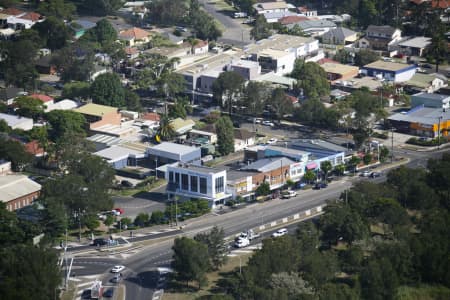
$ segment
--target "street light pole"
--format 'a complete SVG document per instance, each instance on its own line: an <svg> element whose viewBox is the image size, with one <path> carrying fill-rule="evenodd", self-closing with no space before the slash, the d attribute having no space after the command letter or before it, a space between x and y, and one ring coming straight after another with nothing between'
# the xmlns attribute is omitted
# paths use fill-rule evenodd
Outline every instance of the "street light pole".
<svg viewBox="0 0 450 300"><path fill-rule="evenodd" d="M393 162L394 154L394 148L393 150L394 146L394 127L391 127L391 163Z"/></svg>
<svg viewBox="0 0 450 300"><path fill-rule="evenodd" d="M78 211L78 215L79 227L79 240L81 243L81 211L79 207Z"/></svg>
<svg viewBox="0 0 450 300"><path fill-rule="evenodd" d="M438 151L440 148L440 134L441 128L440 130L441 125L441 121L443 117L444 116L439 116L438 121Z"/></svg>

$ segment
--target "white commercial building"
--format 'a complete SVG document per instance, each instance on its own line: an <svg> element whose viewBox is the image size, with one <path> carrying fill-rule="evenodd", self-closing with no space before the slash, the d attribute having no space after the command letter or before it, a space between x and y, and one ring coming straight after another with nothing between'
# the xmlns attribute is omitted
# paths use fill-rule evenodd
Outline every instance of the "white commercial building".
<svg viewBox="0 0 450 300"><path fill-rule="evenodd" d="M226 170L223 170L190 164L181 163L167 166L166 179L168 183L166 191L169 197L174 196L178 196L187 199L205 199L209 201L209 205L213 208L224 203L231 195L226 192L227 175Z"/></svg>

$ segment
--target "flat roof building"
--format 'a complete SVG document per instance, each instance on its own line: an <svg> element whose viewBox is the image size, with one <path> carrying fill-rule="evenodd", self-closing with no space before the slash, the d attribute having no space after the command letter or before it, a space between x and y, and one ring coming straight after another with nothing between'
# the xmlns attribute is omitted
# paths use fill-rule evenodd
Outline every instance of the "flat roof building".
<svg viewBox="0 0 450 300"><path fill-rule="evenodd" d="M189 146L168 142L164 142L153 147L148 148L147 151L148 156L153 160L157 159L159 165L176 162L183 162L187 163L200 161L201 157L201 149L196 147Z"/></svg>
<svg viewBox="0 0 450 300"><path fill-rule="evenodd" d="M375 77L379 79L383 79L387 81L400 82L408 81L412 78L416 71L416 66L412 65L404 64L379 60L372 63L366 65L361 68L361 73L367 76Z"/></svg>

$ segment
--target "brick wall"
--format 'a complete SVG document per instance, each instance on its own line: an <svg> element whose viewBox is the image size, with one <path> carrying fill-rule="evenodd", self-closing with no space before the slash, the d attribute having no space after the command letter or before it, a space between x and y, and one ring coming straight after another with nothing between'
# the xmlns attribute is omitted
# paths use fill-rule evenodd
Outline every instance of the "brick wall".
<svg viewBox="0 0 450 300"><path fill-rule="evenodd" d="M29 205L36 199L37 199L40 193L38 190L37 192L31 193L22 197L20 197L6 203L6 206L7 210L12 211L14 211L18 209Z"/></svg>

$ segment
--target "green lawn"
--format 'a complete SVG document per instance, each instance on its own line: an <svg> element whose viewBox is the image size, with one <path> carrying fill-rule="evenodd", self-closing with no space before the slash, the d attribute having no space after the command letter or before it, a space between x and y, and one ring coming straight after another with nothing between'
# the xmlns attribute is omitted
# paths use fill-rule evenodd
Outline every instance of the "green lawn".
<svg viewBox="0 0 450 300"><path fill-rule="evenodd" d="M415 287L403 286L399 288L396 295L395 300L445 300L450 299L450 289L446 287L442 286L438 286L422 285L423 286Z"/></svg>

